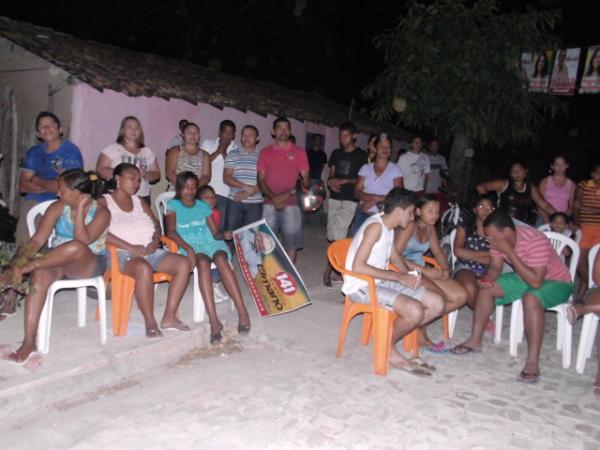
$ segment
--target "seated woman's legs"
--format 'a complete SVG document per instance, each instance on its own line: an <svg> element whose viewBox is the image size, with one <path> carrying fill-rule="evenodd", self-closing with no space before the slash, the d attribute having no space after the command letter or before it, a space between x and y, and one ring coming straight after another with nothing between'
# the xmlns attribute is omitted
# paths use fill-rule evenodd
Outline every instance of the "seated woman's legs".
<svg viewBox="0 0 600 450"><path fill-rule="evenodd" d="M24 361L36 348L36 339L40 316L44 306L49 286L55 281L61 279L66 276L70 278L88 278L96 268L96 258L87 246L77 241L71 241L52 249L44 256L32 261L24 267L20 269L20 273L24 275L30 274L30 288L25 300L24 322L25 328L25 336L22 346L14 353L9 356L12 360L19 362Z"/></svg>
<svg viewBox="0 0 600 450"><path fill-rule="evenodd" d="M203 298L211 329L211 336L217 336L222 331L223 327L218 318L216 310L211 272L211 259L207 256L203 254L196 254L199 286Z"/></svg>
<svg viewBox="0 0 600 450"><path fill-rule="evenodd" d="M430 280L444 293L445 301L446 299L444 312L447 314L451 312L459 309L466 304L468 296L467 290L459 283L455 280L451 279L442 280L432 279Z"/></svg>
<svg viewBox="0 0 600 450"><path fill-rule="evenodd" d="M167 273L173 276L169 285L167 301L163 317L161 323L161 328L174 328L181 331L189 331L189 327L179 320L176 316L181 301L189 282L190 274L192 269L188 258L181 255L170 253L163 258L158 265L157 271Z"/></svg>
<svg viewBox="0 0 600 450"><path fill-rule="evenodd" d="M153 270L150 264L142 258L136 257L127 261L122 271L122 273L135 279L135 283L134 294L139 308L145 321L146 333L147 337L157 337L162 336L155 319L153 310L154 304Z"/></svg>
<svg viewBox="0 0 600 450"><path fill-rule="evenodd" d="M249 327L250 323L248 312L244 304L239 284L237 280L234 272L228 260L225 252L219 251L214 256L214 261L221 275L225 289L234 302L238 311L239 319L239 324L238 328L245 327Z"/></svg>
<svg viewBox="0 0 600 450"><path fill-rule="evenodd" d="M474 309L475 300L477 297L478 290L477 279L475 275L472 271L465 269L459 271L454 275L455 280L463 286L467 293L466 305L471 309Z"/></svg>

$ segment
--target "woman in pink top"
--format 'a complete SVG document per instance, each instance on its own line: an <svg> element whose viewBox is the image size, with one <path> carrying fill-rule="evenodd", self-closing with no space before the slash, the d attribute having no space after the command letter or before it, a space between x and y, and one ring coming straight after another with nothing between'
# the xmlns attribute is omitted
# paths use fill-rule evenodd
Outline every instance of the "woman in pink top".
<svg viewBox="0 0 600 450"><path fill-rule="evenodd" d="M546 201L558 212L562 212L570 216L572 213L572 207L576 186L574 182L566 176L566 172L569 168L569 164L564 156L556 156L551 166L552 174L544 178L539 185L539 191ZM540 211L546 223L549 221L546 212Z"/></svg>
<svg viewBox="0 0 600 450"><path fill-rule="evenodd" d="M136 195L141 183L141 172L134 164L122 163L115 167L114 174L116 189L111 193L106 195L99 201L112 213L106 243L115 245L118 249L118 259L121 272L136 279L134 294L144 318L147 337L161 337L162 335L154 316L154 294L153 271L168 273L173 276L169 286L166 308L161 323L161 328L166 330L189 331L189 327L177 319L176 314L183 295L186 290L192 268L187 257L172 253L160 248L160 225L147 204Z"/></svg>

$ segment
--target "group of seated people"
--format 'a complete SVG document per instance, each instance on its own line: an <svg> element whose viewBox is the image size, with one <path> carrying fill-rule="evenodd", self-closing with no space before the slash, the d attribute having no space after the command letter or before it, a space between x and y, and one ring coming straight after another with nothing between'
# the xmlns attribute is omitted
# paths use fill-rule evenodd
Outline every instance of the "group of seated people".
<svg viewBox="0 0 600 450"><path fill-rule="evenodd" d="M347 270L375 278L378 303L397 313L392 335L390 365L406 371L429 375L432 368L420 358L408 359L395 347L398 341L415 329L420 335L420 345L433 352L449 352L460 355L481 351L483 336L487 329L493 335L494 325L490 318L496 304L505 305L522 298L525 333L527 337L528 352L526 362L516 380L526 383L536 383L540 376L539 360L544 329L544 310L567 302L573 292L573 281L564 262L565 255L557 255L545 234L533 227L514 218L505 210L496 210L496 202L484 195L478 199L470 215L464 215L458 224L453 247L456 260L452 272L441 249L435 225L439 217L439 203L435 196L417 196L412 192L396 186L384 197L383 212L372 215L361 225L353 237L345 264ZM466 305L473 310L473 322L470 337L464 342L450 349L444 342L432 343L425 334L425 326L443 315ZM587 313L600 314L600 288L589 289L584 302L567 306L567 319L572 323ZM342 292L354 302L369 303L368 284L359 278L344 274ZM595 262L594 282L600 282L600 255ZM556 216L554 221L557 233L564 227L564 217ZM424 256L427 252L435 259L434 267L425 263ZM600 371L593 388L600 394Z"/></svg>

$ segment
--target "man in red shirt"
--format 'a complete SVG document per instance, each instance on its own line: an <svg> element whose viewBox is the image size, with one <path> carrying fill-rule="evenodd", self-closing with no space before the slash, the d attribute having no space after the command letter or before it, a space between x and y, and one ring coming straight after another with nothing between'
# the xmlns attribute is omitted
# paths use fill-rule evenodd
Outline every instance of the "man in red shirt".
<svg viewBox="0 0 600 450"><path fill-rule="evenodd" d="M490 264L484 277L479 280L480 290L475 303L472 332L469 339L452 350L453 354L464 354L481 350L483 333L487 322L496 304L501 305L510 304L519 299L523 301L523 312L524 328L527 339L528 354L526 363L517 380L526 383L536 383L539 377L539 357L542 343L544 327L544 310L567 302L574 288L568 271L546 236L539 231L523 223L515 224L510 216L504 211L496 211L488 216L484 222L484 231L490 243ZM505 261L514 268L514 272L502 274L503 265Z"/></svg>
<svg viewBox="0 0 600 450"><path fill-rule="evenodd" d="M273 124L273 134L276 142L260 151L257 166L258 184L264 196L263 215L267 223L275 233L281 232L283 245L292 262L296 262L297 250L303 247L302 216L296 197L296 182L301 176L303 188L308 189L310 185L309 168L306 152L301 148L290 142L291 130L290 121L284 117L278 117Z"/></svg>

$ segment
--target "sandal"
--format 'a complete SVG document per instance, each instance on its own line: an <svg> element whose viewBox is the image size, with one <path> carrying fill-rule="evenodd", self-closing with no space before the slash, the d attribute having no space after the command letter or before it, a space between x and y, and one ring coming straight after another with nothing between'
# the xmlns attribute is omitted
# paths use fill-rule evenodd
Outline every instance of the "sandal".
<svg viewBox="0 0 600 450"><path fill-rule="evenodd" d="M396 364L390 364L390 366L404 372L410 373L409 374L421 377L431 377L432 373L425 368L420 366L418 363L414 362L408 361L408 364L394 365Z"/></svg>
<svg viewBox="0 0 600 450"><path fill-rule="evenodd" d="M221 342L222 338L222 331L220 331L216 334L212 335L210 335L210 343L211 345L215 345Z"/></svg>
<svg viewBox="0 0 600 450"><path fill-rule="evenodd" d="M480 353L481 351L480 349L476 349L465 345L461 344L449 350L449 352L455 355L465 355L471 353Z"/></svg>
<svg viewBox="0 0 600 450"><path fill-rule="evenodd" d="M154 338L163 337L163 335L159 328L155 328L157 329L152 329L146 330L146 337L150 338Z"/></svg>
<svg viewBox="0 0 600 450"><path fill-rule="evenodd" d="M239 334L242 335L247 335L250 331L251 327L249 323L248 325L243 325L239 324L237 328Z"/></svg>
<svg viewBox="0 0 600 450"><path fill-rule="evenodd" d="M517 378L517 381L520 382L527 384L535 384L539 381L540 373L527 372L526 373L524 369L523 372L522 370Z"/></svg>
<svg viewBox="0 0 600 450"><path fill-rule="evenodd" d="M576 308L571 304L566 306L565 311L565 317L568 322L573 326L576 322L578 318L578 314Z"/></svg>
<svg viewBox="0 0 600 450"><path fill-rule="evenodd" d="M433 344L429 347L425 347L424 349L429 352L439 354L448 353L451 349L447 347L446 343L442 341L436 342L438 343Z"/></svg>
<svg viewBox="0 0 600 450"><path fill-rule="evenodd" d="M425 362L422 358L418 357L414 357L414 358L409 359L409 363L416 363L418 366L423 368L429 371L435 371L436 367Z"/></svg>

